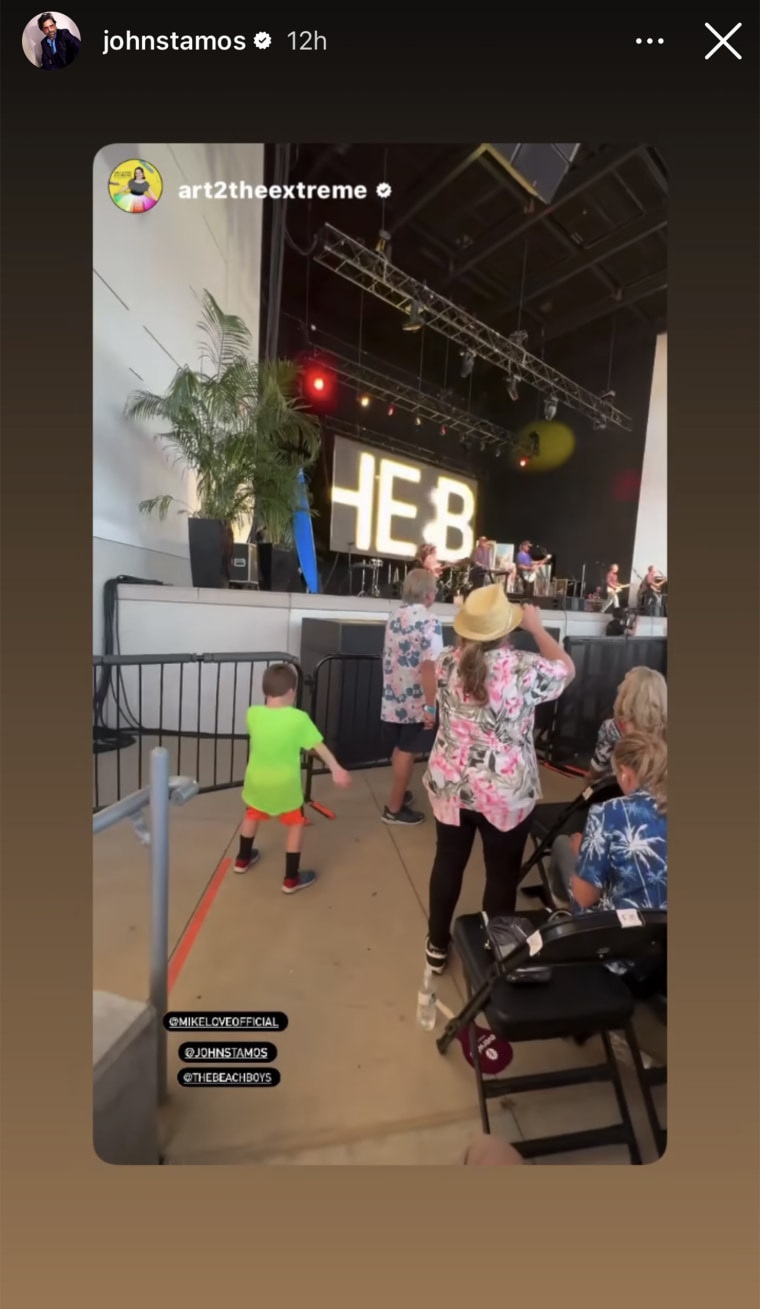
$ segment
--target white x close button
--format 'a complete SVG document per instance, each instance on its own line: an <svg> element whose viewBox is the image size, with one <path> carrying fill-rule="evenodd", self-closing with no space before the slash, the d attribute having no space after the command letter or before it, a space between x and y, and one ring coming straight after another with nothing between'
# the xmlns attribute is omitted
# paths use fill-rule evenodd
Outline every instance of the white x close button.
<svg viewBox="0 0 760 1309"><path fill-rule="evenodd" d="M706 60L710 59L719 49L724 49L731 54L740 61L743 57L729 44L729 40L741 29L743 23L737 23L726 36L721 36L719 32L709 23L705 23L705 26L714 37L717 38L717 43L708 53L705 57Z"/></svg>

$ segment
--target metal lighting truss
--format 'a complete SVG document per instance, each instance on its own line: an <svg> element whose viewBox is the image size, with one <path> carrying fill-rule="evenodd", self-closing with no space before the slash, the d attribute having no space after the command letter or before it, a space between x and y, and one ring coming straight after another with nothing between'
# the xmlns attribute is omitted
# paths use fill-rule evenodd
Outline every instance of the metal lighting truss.
<svg viewBox="0 0 760 1309"><path fill-rule="evenodd" d="M360 363L333 353L319 351L319 360L335 374L339 381L366 392L373 398L410 413L421 420L430 422L486 446L517 450L527 448L527 443L511 432L450 405L411 386L403 384Z"/></svg>
<svg viewBox="0 0 760 1309"><path fill-rule="evenodd" d="M467 460L463 451L461 463L446 456L442 458L439 452L415 444L411 444L365 427L359 424L353 424L341 419L329 417L323 419L323 424L332 434L382 450L407 461L416 459L424 464L466 477L473 477L473 464Z"/></svg>
<svg viewBox="0 0 760 1309"><path fill-rule="evenodd" d="M329 225L325 225L320 232L314 257L318 263L406 315L416 314L421 323L455 343L464 354L479 358L505 371L516 380L523 380L540 392L591 418L598 427L615 426L628 431L632 428L632 421L614 406L609 395L599 397L547 365L524 348L525 333L514 333L512 337L505 337L448 300L394 266L383 256Z"/></svg>

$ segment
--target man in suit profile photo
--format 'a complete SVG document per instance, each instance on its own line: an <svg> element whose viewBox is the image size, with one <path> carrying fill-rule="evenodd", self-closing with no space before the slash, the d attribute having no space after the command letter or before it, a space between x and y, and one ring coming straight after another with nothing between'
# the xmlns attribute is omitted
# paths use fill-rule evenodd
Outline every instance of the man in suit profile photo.
<svg viewBox="0 0 760 1309"><path fill-rule="evenodd" d="M68 67L78 56L81 44L79 38L66 28L59 28L53 14L47 12L41 14L38 20L38 26L43 35L41 46L41 66L43 70L52 71Z"/></svg>

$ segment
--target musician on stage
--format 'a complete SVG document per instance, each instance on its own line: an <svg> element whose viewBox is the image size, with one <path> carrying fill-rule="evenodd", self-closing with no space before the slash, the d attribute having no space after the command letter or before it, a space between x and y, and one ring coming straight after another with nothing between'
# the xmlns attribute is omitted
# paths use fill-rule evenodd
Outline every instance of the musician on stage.
<svg viewBox="0 0 760 1309"><path fill-rule="evenodd" d="M412 566L415 569L423 568L432 573L435 577L439 577L441 572L441 564L438 559L437 550L437 546L423 542L418 549L416 558Z"/></svg>
<svg viewBox="0 0 760 1309"><path fill-rule="evenodd" d="M531 556L532 542L523 540L520 544L515 561L522 595L529 599L533 598L537 569L550 561L551 555L537 561Z"/></svg>
<svg viewBox="0 0 760 1309"><path fill-rule="evenodd" d="M470 589L476 589L481 587L491 580L490 574L494 566L494 547L491 541L485 536L480 536L471 557L472 569L470 576Z"/></svg>
<svg viewBox="0 0 760 1309"><path fill-rule="evenodd" d="M646 574L642 580L639 590L639 605L643 612L657 608L657 599L661 594L664 587L667 583L667 579L654 565L650 565Z"/></svg>

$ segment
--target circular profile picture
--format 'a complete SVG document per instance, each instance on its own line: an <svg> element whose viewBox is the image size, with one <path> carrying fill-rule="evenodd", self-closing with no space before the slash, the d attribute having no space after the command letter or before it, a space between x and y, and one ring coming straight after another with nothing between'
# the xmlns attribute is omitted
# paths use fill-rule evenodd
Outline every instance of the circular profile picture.
<svg viewBox="0 0 760 1309"><path fill-rule="evenodd" d="M55 71L67 68L77 59L81 46L81 37L79 29L70 17L57 11L42 11L28 22L24 30L22 41L23 50L29 62L35 67L44 71Z"/></svg>
<svg viewBox="0 0 760 1309"><path fill-rule="evenodd" d="M109 179L109 193L114 203L125 212L139 214L151 210L160 200L163 189L162 178L156 168L145 160L132 159L119 164L112 172Z"/></svg>

